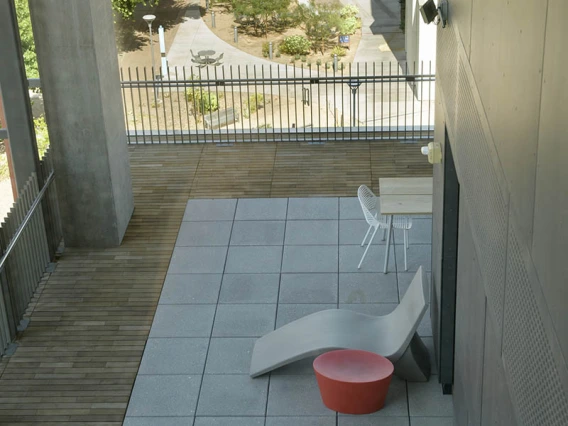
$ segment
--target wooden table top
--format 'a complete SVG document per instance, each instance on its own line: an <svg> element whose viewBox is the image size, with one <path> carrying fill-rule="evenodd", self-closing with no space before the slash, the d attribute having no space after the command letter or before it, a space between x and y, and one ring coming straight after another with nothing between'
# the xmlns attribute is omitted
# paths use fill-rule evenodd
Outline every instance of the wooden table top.
<svg viewBox="0 0 568 426"><path fill-rule="evenodd" d="M379 181L380 193L381 197L384 195L401 195L405 194L426 195L431 195L433 192L433 177L420 177L414 178L410 178L380 178Z"/></svg>
<svg viewBox="0 0 568 426"><path fill-rule="evenodd" d="M432 202L433 182L432 178L381 178L379 181L381 214L386 215L402 215L425 214L432 214Z"/></svg>

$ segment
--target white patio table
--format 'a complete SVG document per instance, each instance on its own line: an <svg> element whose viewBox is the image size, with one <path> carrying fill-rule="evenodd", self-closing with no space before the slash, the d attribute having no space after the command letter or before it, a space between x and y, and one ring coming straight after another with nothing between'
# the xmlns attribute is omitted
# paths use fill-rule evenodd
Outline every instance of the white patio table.
<svg viewBox="0 0 568 426"><path fill-rule="evenodd" d="M380 198L380 213L388 217L388 227L385 258L384 269L384 273L387 273L387 268L389 257L389 252L392 229L393 215L407 215L432 214L432 206L433 178L379 178Z"/></svg>

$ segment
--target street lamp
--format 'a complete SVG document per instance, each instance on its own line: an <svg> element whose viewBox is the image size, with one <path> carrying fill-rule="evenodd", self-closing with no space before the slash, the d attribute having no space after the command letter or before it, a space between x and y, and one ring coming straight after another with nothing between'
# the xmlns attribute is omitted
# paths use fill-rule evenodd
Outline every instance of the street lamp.
<svg viewBox="0 0 568 426"><path fill-rule="evenodd" d="M356 94L358 89L361 84L362 83L358 80L350 80L346 83L350 88L352 92L353 97L352 118L352 127L355 127L356 123Z"/></svg>
<svg viewBox="0 0 568 426"><path fill-rule="evenodd" d="M153 37L152 24L156 17L155 15L150 14L143 16L143 20L148 24L150 41L151 52L152 68L152 80L154 85L155 103L158 103L157 89L155 86L156 75L155 74L155 59L154 54Z"/></svg>

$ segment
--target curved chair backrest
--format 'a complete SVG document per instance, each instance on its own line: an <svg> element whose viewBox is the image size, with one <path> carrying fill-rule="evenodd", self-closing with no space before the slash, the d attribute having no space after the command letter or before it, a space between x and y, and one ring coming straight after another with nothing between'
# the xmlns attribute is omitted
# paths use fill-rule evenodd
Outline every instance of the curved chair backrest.
<svg viewBox="0 0 568 426"><path fill-rule="evenodd" d="M399 342L400 346L399 353L395 356L401 356L408 346L420 323L427 309L425 294L427 287L427 278L422 266L420 266L411 283L401 301L394 311L387 315L390 330L398 330L390 335L397 334L403 341Z"/></svg>
<svg viewBox="0 0 568 426"><path fill-rule="evenodd" d="M386 218L379 213L378 199L372 191L365 185L361 185L358 189L358 198L366 220L369 225L377 225L377 223L386 223Z"/></svg>

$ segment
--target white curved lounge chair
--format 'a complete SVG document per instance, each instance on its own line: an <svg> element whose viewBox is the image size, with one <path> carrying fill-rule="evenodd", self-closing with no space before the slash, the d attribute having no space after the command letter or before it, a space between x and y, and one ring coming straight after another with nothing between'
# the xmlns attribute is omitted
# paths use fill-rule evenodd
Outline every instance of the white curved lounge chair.
<svg viewBox="0 0 568 426"><path fill-rule="evenodd" d="M420 267L401 302L390 314L378 317L366 315L343 309L331 309L318 312L292 322L260 338L256 341L252 356L250 375L256 377L280 367L301 359L337 349L354 349L371 351L386 357L394 364L396 375L408 381L427 381L430 375L430 361L427 349L416 332L418 326L427 309L425 294L427 280L422 267Z"/></svg>

